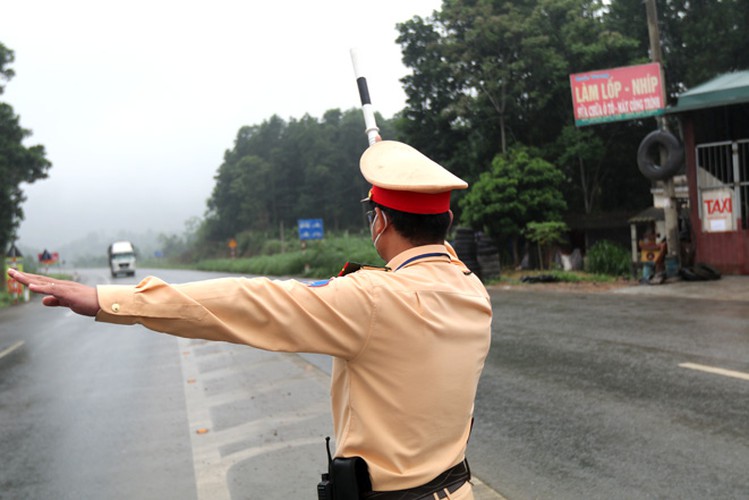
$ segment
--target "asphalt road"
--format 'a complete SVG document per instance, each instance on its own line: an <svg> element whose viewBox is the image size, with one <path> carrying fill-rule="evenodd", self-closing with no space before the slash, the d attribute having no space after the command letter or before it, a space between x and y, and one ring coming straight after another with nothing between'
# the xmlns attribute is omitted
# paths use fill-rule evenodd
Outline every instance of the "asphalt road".
<svg viewBox="0 0 749 500"><path fill-rule="evenodd" d="M749 498L749 426L749 379L740 376L749 373L749 303L727 301L643 296L635 294L580 294L537 291L492 290L495 313L492 348L481 383L468 459L479 482L477 498L539 499L594 498ZM62 310L43 307L37 302L0 311L0 499L196 499L315 498L314 487L325 464L324 438L332 433L328 399L329 359L319 356L268 353L241 346L178 339L133 327L99 324ZM153 273L175 282L215 277L211 274L164 270ZM111 281L105 270L83 270L81 280L91 283ZM707 372L705 367L721 368L723 372Z"/></svg>
<svg viewBox="0 0 749 500"><path fill-rule="evenodd" d="M0 499L195 498L191 448L186 436L187 422L184 409L183 384L176 340L137 329L127 332L112 325L95 324L91 319L79 317L65 310L41 307L38 299L33 303L0 310L0 352L5 352L0 361ZM93 274L86 279L104 280Z"/></svg>
<svg viewBox="0 0 749 500"><path fill-rule="evenodd" d="M654 498L666 499L749 498L749 330L749 303L616 293L584 294L536 291L493 290L494 315L492 348L480 387L476 410L476 423L471 450L476 474L509 499ZM703 371L711 367L726 370L719 373Z"/></svg>

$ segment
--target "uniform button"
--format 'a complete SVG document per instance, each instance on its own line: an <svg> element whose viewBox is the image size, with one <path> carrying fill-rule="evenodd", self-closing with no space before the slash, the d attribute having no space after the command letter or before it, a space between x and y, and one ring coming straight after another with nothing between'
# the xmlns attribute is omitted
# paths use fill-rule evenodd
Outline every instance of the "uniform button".
<svg viewBox="0 0 749 500"><path fill-rule="evenodd" d="M112 303L112 311L116 313L118 313L120 310L120 306L118 303L114 303L113 305Z"/></svg>

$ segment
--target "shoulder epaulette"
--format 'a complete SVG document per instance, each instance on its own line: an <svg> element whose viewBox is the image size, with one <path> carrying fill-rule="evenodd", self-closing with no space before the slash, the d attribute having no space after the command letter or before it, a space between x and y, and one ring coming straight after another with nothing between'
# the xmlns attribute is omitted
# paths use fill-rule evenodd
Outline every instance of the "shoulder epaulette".
<svg viewBox="0 0 749 500"><path fill-rule="evenodd" d="M347 262L340 271L338 275L340 277L350 274L357 271L364 270L390 271L390 268L386 266L376 266L358 263L352 262Z"/></svg>

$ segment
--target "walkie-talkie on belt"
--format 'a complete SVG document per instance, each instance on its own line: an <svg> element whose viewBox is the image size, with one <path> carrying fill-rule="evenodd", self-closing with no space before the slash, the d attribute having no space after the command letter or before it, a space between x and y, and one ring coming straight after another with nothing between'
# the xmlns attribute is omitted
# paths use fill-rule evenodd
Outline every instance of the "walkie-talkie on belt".
<svg viewBox="0 0 749 500"><path fill-rule="evenodd" d="M371 490L371 483L366 462L360 457L343 458L339 457L333 458L330 451L330 437L326 437L326 445L329 466L328 473L323 473L317 487L318 495L318 500L359 500L362 494Z"/></svg>
<svg viewBox="0 0 749 500"><path fill-rule="evenodd" d="M330 469L332 462L332 456L330 450L330 437L326 437L326 447L329 467L328 472L321 475L321 480L317 486L318 500L334 500L333 491L333 484L330 475Z"/></svg>

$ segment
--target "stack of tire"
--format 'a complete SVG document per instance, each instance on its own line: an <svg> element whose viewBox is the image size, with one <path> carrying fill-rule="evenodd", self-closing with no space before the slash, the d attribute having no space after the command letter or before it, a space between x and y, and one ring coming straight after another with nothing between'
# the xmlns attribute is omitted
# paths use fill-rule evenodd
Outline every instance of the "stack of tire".
<svg viewBox="0 0 749 500"><path fill-rule="evenodd" d="M482 270L477 257L477 243L475 233L472 228L456 228L455 237L453 246L460 260L475 274L481 278L482 276Z"/></svg>
<svg viewBox="0 0 749 500"><path fill-rule="evenodd" d="M477 261L481 270L481 278L484 282L500 278L500 268L499 251L492 239L482 234L477 241Z"/></svg>
<svg viewBox="0 0 749 500"><path fill-rule="evenodd" d="M703 263L697 263L693 266L689 267L684 267L679 270L679 274L682 279L686 281L708 281L721 279L721 274L718 270L707 264Z"/></svg>

